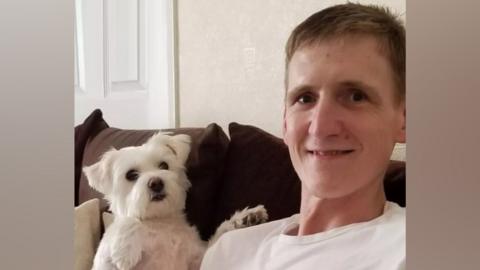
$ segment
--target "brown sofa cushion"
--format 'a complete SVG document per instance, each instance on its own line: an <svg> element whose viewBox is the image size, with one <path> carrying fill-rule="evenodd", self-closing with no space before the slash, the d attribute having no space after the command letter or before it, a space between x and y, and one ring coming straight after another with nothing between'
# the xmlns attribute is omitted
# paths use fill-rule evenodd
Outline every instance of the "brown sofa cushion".
<svg viewBox="0 0 480 270"><path fill-rule="evenodd" d="M300 181L290 161L288 150L282 139L274 136L256 127L231 122L229 126L230 142L223 177L222 191L217 198L217 207L215 215L215 224L219 224L236 210L249 206L254 206L262 203L268 211L270 220L275 220L289 216L299 211L301 186ZM405 162L392 161L385 178L385 186L387 199L395 201L404 207L405 203Z"/></svg>
<svg viewBox="0 0 480 270"><path fill-rule="evenodd" d="M98 134L102 129L108 128L108 124L103 120L102 112L98 109L96 109L87 117L83 123L75 127L75 133L74 137L75 145L74 151L75 155L74 166L74 184L75 190L74 205L77 206L80 204L78 194L80 179L82 172L82 163L85 146L87 142Z"/></svg>
<svg viewBox="0 0 480 270"><path fill-rule="evenodd" d="M228 146L228 138L221 128L215 124L211 124L205 128L181 128L163 131L171 131L175 134L187 134L191 136L192 140L191 151L186 164L187 174L192 184L187 196L186 207L187 218L191 223L196 225L203 239L207 239L212 233L213 229L211 216L212 218L214 207L214 196L218 191L219 183L224 161ZM146 140L154 134L158 130L126 130L115 128L105 128L86 144L82 163L84 167L96 163L103 153L112 147L118 149L127 146L134 146L143 144ZM93 198L104 198L101 194L91 188L84 174L82 173L78 189L79 203L86 201ZM107 206L106 201L102 199L102 207Z"/></svg>

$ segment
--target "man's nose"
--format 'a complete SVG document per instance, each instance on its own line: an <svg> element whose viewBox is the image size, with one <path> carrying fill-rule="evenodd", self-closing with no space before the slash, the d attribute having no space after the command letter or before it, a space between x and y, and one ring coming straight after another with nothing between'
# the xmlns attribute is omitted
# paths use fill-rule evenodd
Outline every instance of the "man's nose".
<svg viewBox="0 0 480 270"><path fill-rule="evenodd" d="M327 97L321 97L317 102L314 108L312 108L312 113L310 116L309 134L317 137L322 138L334 136L339 136L343 129L343 124L341 116L341 107L338 103L331 99Z"/></svg>

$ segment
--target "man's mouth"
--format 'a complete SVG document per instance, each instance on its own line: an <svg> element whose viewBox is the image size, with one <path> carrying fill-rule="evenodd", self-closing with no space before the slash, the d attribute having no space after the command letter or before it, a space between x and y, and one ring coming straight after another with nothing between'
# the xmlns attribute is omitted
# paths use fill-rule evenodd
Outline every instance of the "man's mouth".
<svg viewBox="0 0 480 270"><path fill-rule="evenodd" d="M313 155L316 156L323 157L327 157L340 156L352 153L355 150L327 150L323 151L319 150L311 150L313 151L308 151L308 153Z"/></svg>

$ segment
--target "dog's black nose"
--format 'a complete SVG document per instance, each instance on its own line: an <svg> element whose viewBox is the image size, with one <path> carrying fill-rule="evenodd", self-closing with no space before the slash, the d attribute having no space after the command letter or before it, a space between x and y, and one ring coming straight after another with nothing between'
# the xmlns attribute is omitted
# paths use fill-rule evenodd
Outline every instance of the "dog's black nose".
<svg viewBox="0 0 480 270"><path fill-rule="evenodd" d="M148 187L154 192L161 192L164 188L164 184L161 178L155 177L156 178L152 178L149 180Z"/></svg>

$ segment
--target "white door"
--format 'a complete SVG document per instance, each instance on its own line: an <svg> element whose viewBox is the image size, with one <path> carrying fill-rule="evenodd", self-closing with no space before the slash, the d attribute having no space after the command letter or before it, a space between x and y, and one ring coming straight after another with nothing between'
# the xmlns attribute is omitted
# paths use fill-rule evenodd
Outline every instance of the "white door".
<svg viewBox="0 0 480 270"><path fill-rule="evenodd" d="M173 16L174 12L173 0L76 0L75 37L76 64L75 69L75 125L81 124L88 115L96 108L100 108L103 112L104 118L110 126L128 129L148 129L171 128L176 127L175 101L176 91L174 76Z"/></svg>

